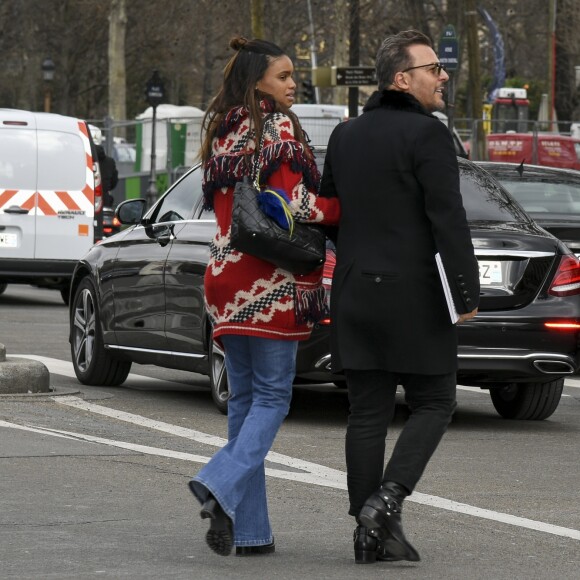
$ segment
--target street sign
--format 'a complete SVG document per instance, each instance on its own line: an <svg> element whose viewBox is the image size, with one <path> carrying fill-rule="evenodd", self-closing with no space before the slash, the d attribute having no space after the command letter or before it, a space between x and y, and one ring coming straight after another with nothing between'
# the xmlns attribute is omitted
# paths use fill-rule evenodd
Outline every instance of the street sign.
<svg viewBox="0 0 580 580"><path fill-rule="evenodd" d="M374 67L338 67L332 66L332 85L350 86L371 85L377 84L377 81Z"/></svg>
<svg viewBox="0 0 580 580"><path fill-rule="evenodd" d="M459 65L458 60L458 41L456 35L454 25L448 25L444 30L439 41L438 50L439 61L445 65L446 70L451 71L456 71Z"/></svg>
<svg viewBox="0 0 580 580"><path fill-rule="evenodd" d="M161 104L165 98L165 92L164 85L158 71L154 70L151 78L147 81L145 94L148 104L154 107L154 108Z"/></svg>

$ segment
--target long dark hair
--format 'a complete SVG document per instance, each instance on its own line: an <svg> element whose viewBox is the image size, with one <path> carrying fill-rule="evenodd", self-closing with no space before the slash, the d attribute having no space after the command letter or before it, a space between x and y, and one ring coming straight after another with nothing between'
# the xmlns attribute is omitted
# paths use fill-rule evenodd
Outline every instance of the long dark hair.
<svg viewBox="0 0 580 580"><path fill-rule="evenodd" d="M257 39L249 40L240 36L231 39L229 46L236 51L233 57L229 60L224 69L224 76L221 88L208 107L203 119L202 131L204 135L199 156L204 163L212 156L212 141L225 116L232 108L242 106L248 110L251 122L256 132L255 141L259 142L262 132L262 116L260 101L267 100L270 104L270 109L274 111L280 111L288 115L293 121L295 138L306 145L304 134L296 117L288 108L278 103L270 96L257 90L256 86L258 82L264 75L272 60L285 55L284 51L274 43L265 40Z"/></svg>

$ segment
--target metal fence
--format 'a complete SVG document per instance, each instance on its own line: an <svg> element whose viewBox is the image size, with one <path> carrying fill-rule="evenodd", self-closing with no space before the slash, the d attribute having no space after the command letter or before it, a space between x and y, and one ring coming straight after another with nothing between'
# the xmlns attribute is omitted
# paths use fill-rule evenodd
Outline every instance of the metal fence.
<svg viewBox="0 0 580 580"><path fill-rule="evenodd" d="M496 151L499 146L516 153L511 153L513 162L550 164L542 157L543 142L551 142L545 139L545 135L553 135L552 143L565 141L561 137L569 138L572 133L580 133L580 124L569 121L546 122L532 121L487 120L464 118L455 118L454 128L467 149L470 160L486 160L490 158L490 147ZM145 196L151 169L152 119L118 121L106 118L90 122L102 129L106 153L116 159L120 178L119 183L113 193L116 204L125 199ZM197 155L201 142L201 117L180 117L156 119L156 170L157 188L160 195L193 165L197 162ZM342 119L335 117L305 117L300 120L314 146L326 146L333 129ZM558 165L557 157L564 154L552 145L551 155L555 165L580 169L580 138L569 147L575 147L574 159L565 159ZM530 135L531 149L516 151L517 146L514 136L522 133ZM134 146L134 160L127 162L119 159L119 150Z"/></svg>

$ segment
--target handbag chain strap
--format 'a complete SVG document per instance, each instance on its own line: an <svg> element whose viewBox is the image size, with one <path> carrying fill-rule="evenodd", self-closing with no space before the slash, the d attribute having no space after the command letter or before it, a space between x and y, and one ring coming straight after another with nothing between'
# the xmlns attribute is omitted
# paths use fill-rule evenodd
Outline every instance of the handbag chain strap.
<svg viewBox="0 0 580 580"><path fill-rule="evenodd" d="M253 157L254 157L254 161L250 177L256 189L258 190L260 189L259 180L259 175L260 161L262 157L262 153L265 140L266 132L266 126L273 116L274 114L270 113L264 118L264 122L262 128L262 132L259 145L255 151Z"/></svg>

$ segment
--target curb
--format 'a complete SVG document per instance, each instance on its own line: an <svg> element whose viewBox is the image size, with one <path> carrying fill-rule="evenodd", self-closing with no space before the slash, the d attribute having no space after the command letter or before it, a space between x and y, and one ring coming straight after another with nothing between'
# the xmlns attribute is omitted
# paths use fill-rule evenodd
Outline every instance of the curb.
<svg viewBox="0 0 580 580"><path fill-rule="evenodd" d="M58 387L51 387L49 391L45 392L27 393L10 393L0 394L0 401L10 399L44 399L57 396L76 395L81 394L80 390L74 388Z"/></svg>

